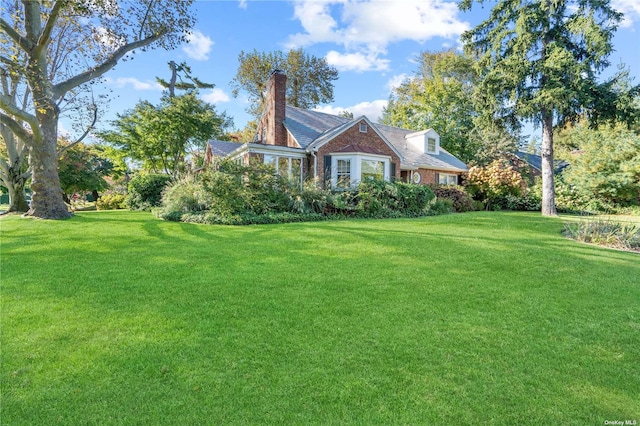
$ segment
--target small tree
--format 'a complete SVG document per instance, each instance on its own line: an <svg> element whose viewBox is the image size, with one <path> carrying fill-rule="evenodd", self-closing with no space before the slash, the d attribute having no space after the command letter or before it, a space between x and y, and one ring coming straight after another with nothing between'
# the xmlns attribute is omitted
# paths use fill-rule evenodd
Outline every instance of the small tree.
<svg viewBox="0 0 640 426"><path fill-rule="evenodd" d="M113 168L111 161L99 155L99 150L93 146L89 146L79 143L64 151L59 161L59 173L62 189L65 196L65 201L70 202L70 196L75 193L91 192L95 195L100 191L108 188L108 184L103 177L110 175Z"/></svg>
<svg viewBox="0 0 640 426"><path fill-rule="evenodd" d="M218 114L214 106L205 102L198 98L196 92L190 92L179 96L163 96L159 105L155 106L147 101L140 101L134 109L117 115L117 119L111 122L114 130L99 132L98 136L104 141L125 151L131 159L141 161L144 169L156 173L166 173L174 178L185 169L184 159L188 152L197 149L203 149L207 140L213 137L220 139L225 137L225 130L232 125L231 119L224 114Z"/></svg>
<svg viewBox="0 0 640 426"><path fill-rule="evenodd" d="M608 203L623 205L640 205L640 135L626 129L621 124L613 128L604 128L595 130L580 126L571 130L568 138L580 141L579 151L570 158L570 165L563 173L566 182L574 187L581 193L591 198L599 199Z"/></svg>

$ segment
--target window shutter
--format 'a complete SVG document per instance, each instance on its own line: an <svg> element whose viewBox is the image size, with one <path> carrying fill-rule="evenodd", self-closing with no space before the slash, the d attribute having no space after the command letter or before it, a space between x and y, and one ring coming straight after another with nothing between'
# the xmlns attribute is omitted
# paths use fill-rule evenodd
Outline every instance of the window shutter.
<svg viewBox="0 0 640 426"><path fill-rule="evenodd" d="M392 181L392 182L396 180L396 163L392 162L390 165L390 181Z"/></svg>
<svg viewBox="0 0 640 426"><path fill-rule="evenodd" d="M331 185L331 156L329 155L325 155L324 158L324 172L323 179L324 185L326 189L330 189Z"/></svg>
<svg viewBox="0 0 640 426"><path fill-rule="evenodd" d="M435 185L439 185L440 184L439 179L439 173L436 172L435 175Z"/></svg>

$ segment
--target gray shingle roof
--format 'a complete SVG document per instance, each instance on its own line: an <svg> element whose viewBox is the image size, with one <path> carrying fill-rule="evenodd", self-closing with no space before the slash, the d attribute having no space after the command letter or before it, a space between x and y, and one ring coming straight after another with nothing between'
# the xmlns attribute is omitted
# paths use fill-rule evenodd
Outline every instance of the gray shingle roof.
<svg viewBox="0 0 640 426"><path fill-rule="evenodd" d="M352 119L324 113L317 111L302 109L286 105L286 118L284 124L287 129L297 141L304 150L313 144L321 143L325 139L332 138L339 129L352 121ZM460 171L468 171L467 166L461 161L440 147L439 155L422 153L406 141L405 136L416 131L372 123L377 129L394 147L402 156L403 166L412 167L425 167L443 170Z"/></svg>
<svg viewBox="0 0 640 426"><path fill-rule="evenodd" d="M462 171L468 171L467 165L440 146L439 154L434 154L422 153L406 141L405 136L416 131L378 124L375 124L379 130L394 146L403 155L403 165L411 167L424 167L441 170Z"/></svg>
<svg viewBox="0 0 640 426"><path fill-rule="evenodd" d="M229 154L244 145L243 144L234 142L215 140L209 140L208 143L211 148L212 153L216 156L225 156Z"/></svg>
<svg viewBox="0 0 640 426"><path fill-rule="evenodd" d="M304 150L323 134L350 121L350 119L316 111L297 108L287 105L286 108L286 118L284 124L287 129L297 141Z"/></svg>
<svg viewBox="0 0 640 426"><path fill-rule="evenodd" d="M540 171L542 170L542 160L541 156L521 151L517 151L516 154L518 157L526 162L532 167ZM559 173L569 166L570 164L563 160L561 161L555 161L555 173Z"/></svg>

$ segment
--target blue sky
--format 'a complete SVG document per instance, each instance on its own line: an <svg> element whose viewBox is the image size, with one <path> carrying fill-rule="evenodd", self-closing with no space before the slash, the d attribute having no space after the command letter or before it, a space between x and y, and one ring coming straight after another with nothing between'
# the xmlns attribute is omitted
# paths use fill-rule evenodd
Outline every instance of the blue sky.
<svg viewBox="0 0 640 426"><path fill-rule="evenodd" d="M324 58L339 70L339 78L335 83L333 104L318 106L319 110L336 113L348 109L356 116L364 114L374 121L378 119L393 87L416 70L415 58L421 51L460 48L459 35L488 17L492 2L474 6L471 12L460 13L455 2L415 0L389 1L380 0L272 1L201 0L195 3L198 20L190 42L172 51L156 50L136 53L134 59L120 64L106 74L106 89L112 90L112 99L97 126L103 129L115 115L133 107L140 100L158 101L162 90L155 81L156 76L169 77L168 61L187 62L191 67L194 75L205 81L216 85L215 89L202 91L201 97L234 118L235 128L242 129L250 117L245 111L247 104L246 95L232 98L230 83L237 70L239 52L256 50L265 52L300 47L310 54ZM615 52L609 57L613 65L623 63L630 67L636 83L640 82L640 0L613 0L614 7L625 13L625 19L616 34L614 42ZM63 119L62 130L66 127Z"/></svg>

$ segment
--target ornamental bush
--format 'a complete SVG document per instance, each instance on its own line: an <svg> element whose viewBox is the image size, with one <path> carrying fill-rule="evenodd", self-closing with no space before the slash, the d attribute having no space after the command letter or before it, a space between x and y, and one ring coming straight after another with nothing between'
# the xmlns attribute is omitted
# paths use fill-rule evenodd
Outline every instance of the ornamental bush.
<svg viewBox="0 0 640 426"><path fill-rule="evenodd" d="M185 176L171 185L167 186L163 192L162 199L162 205L167 211L184 213L204 211L211 207L211 200L204 188L201 182L197 181L194 176Z"/></svg>
<svg viewBox="0 0 640 426"><path fill-rule="evenodd" d="M305 183L301 188L299 182L291 182L274 171L273 167L262 165L245 166L223 160L212 169L193 177L187 177L170 184L163 192L162 207L157 214L165 220L223 224L275 223L321 220L323 218L356 217L413 217L427 214L435 197L430 187L398 182L388 182L376 179L367 179L352 190L334 192L316 187L312 182Z"/></svg>
<svg viewBox="0 0 640 426"><path fill-rule="evenodd" d="M106 193L96 200L96 210L107 210L122 209L126 208L126 195L119 193Z"/></svg>
<svg viewBox="0 0 640 426"><path fill-rule="evenodd" d="M469 171L468 178L467 191L472 195L474 199L485 202L488 210L494 207L495 201L507 195L519 196L526 191L527 185L520 172L511 164L507 160L497 159L485 167L471 167Z"/></svg>
<svg viewBox="0 0 640 426"><path fill-rule="evenodd" d="M442 199L450 200L452 204L452 208L454 212L466 212L475 210L474 202L470 194L466 191L464 187L458 186L433 186L432 189L438 200L444 200Z"/></svg>
<svg viewBox="0 0 640 426"><path fill-rule="evenodd" d="M134 210L147 210L153 207L160 206L162 201L162 195L164 188L171 182L171 177L167 175L157 174L138 173L129 181L128 188L128 195L126 200L128 207Z"/></svg>

